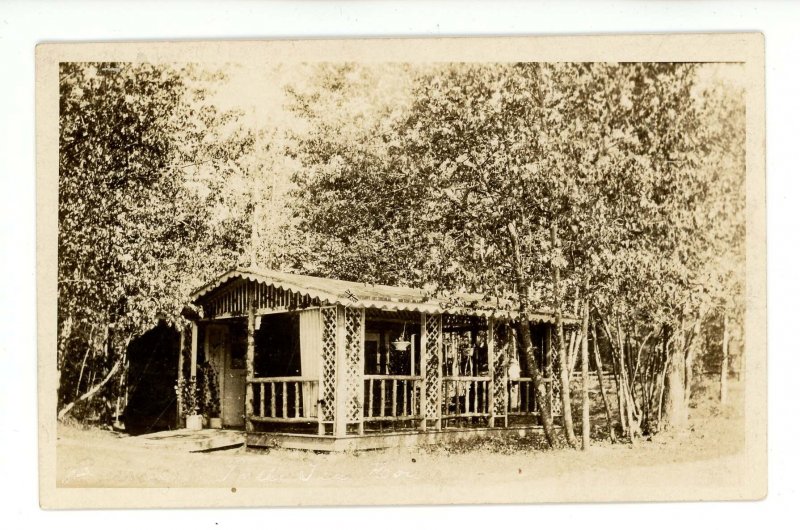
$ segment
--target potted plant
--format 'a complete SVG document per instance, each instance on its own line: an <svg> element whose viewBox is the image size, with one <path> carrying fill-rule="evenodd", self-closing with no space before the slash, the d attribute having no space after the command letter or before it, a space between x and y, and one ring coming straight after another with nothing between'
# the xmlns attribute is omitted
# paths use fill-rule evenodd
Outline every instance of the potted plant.
<svg viewBox="0 0 800 530"><path fill-rule="evenodd" d="M197 386L195 378L191 378L188 384L185 379L180 378L175 387L176 393L182 397L182 402L183 406L181 413L185 418L185 422L187 430L201 430L203 427L203 417L200 413L199 403L197 397Z"/></svg>
<svg viewBox="0 0 800 530"><path fill-rule="evenodd" d="M213 363L209 361L200 366L202 370L201 403L201 409L204 417L208 418L209 427L218 429L222 428L222 423L220 415L221 409L218 373Z"/></svg>

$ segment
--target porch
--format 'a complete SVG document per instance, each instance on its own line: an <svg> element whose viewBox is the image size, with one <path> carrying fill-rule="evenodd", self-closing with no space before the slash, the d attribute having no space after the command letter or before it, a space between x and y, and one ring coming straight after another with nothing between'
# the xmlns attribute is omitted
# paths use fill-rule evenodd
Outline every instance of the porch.
<svg viewBox="0 0 800 530"><path fill-rule="evenodd" d="M541 412L531 380L519 358L515 327L518 315L495 302L476 295L465 295L461 305L435 299L422 290L372 285L266 271L235 270L195 293L194 301L203 315L192 324L191 374L195 372L198 357L216 364L220 382L223 424L229 427L244 427L248 446L304 448L322 451L406 446L482 436L517 435L539 428ZM554 415L558 415L558 390L550 347L552 328L551 316L544 312L528 318Z"/></svg>
<svg viewBox="0 0 800 530"><path fill-rule="evenodd" d="M490 437L508 438L513 437L524 437L531 433L542 433L541 426L529 425L530 426L461 429L452 428L439 431L432 430L424 431L401 431L369 432L362 435L339 437L309 434L294 434L270 432L246 432L246 445L250 447L274 448L328 452L354 451L411 447L422 445L445 444Z"/></svg>

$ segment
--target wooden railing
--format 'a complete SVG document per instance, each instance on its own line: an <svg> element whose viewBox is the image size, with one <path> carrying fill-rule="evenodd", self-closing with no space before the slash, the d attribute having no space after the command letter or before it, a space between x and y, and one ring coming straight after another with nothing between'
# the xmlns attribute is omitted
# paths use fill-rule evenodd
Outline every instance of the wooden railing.
<svg viewBox="0 0 800 530"><path fill-rule="evenodd" d="M511 416L540 415L540 404L536 394L532 378L528 377L521 377L517 379L509 380L508 403L507 412ZM548 388L552 383L552 378L543 378L544 385Z"/></svg>
<svg viewBox="0 0 800 530"><path fill-rule="evenodd" d="M248 380L248 384L252 386L253 404L253 414L252 421L276 422L316 422L318 418L318 379L298 376L286 377L254 378Z"/></svg>
<svg viewBox="0 0 800 530"><path fill-rule="evenodd" d="M419 390L422 379L420 376L402 375L364 375L364 421L392 421L417 419L421 418Z"/></svg>
<svg viewBox="0 0 800 530"><path fill-rule="evenodd" d="M508 415L534 415L539 413L539 406L532 379L528 377L519 377L521 378L509 381L508 404Z"/></svg>
<svg viewBox="0 0 800 530"><path fill-rule="evenodd" d="M278 422L319 423L319 379L299 376L248 379L247 384L252 387L253 405L252 422ZM402 421L422 419L421 386L424 382L420 376L402 375L364 375L363 421L367 422L374 421ZM442 419L489 417L492 403L490 376L443 376L442 381ZM522 377L508 382L507 415L512 416L535 416L541 413L532 378ZM547 386L553 381L545 377L544 381Z"/></svg>
<svg viewBox="0 0 800 530"><path fill-rule="evenodd" d="M490 405L491 401L490 388L491 377L486 376L444 376L442 380L442 394L445 401L442 419L454 418L485 417L490 415Z"/></svg>

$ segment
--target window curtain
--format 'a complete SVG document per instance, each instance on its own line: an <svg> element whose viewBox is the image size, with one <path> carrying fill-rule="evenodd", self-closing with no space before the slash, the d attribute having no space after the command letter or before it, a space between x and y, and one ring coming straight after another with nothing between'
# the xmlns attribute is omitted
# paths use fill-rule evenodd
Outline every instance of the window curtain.
<svg viewBox="0 0 800 530"><path fill-rule="evenodd" d="M322 357L322 328L321 313L319 309L311 309L300 312L299 329L300 334L301 368L301 377L306 378L312 378L316 383L303 383L303 417L316 417L319 392L318 382Z"/></svg>

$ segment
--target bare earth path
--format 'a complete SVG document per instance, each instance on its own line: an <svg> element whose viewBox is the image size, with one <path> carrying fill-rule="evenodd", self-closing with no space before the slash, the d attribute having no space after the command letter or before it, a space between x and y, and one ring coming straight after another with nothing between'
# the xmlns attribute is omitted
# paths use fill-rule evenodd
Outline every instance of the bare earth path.
<svg viewBox="0 0 800 530"><path fill-rule="evenodd" d="M60 488L211 488L226 501L262 499L265 504L315 504L341 501L353 504L449 502L508 502L576 500L589 498L600 501L620 499L682 499L683 488L675 488L676 483L701 493L704 498L727 498L740 487L729 481L745 463L742 457L744 420L730 408L718 412L711 404L694 409L693 430L678 434L661 434L651 441L643 440L635 446L597 442L588 452L537 449L525 442L488 441L475 446L450 448L439 447L343 454L318 454L302 451L276 450L267 452L238 449L208 453L196 453L139 447L111 432L59 426L57 449L57 483Z"/></svg>

